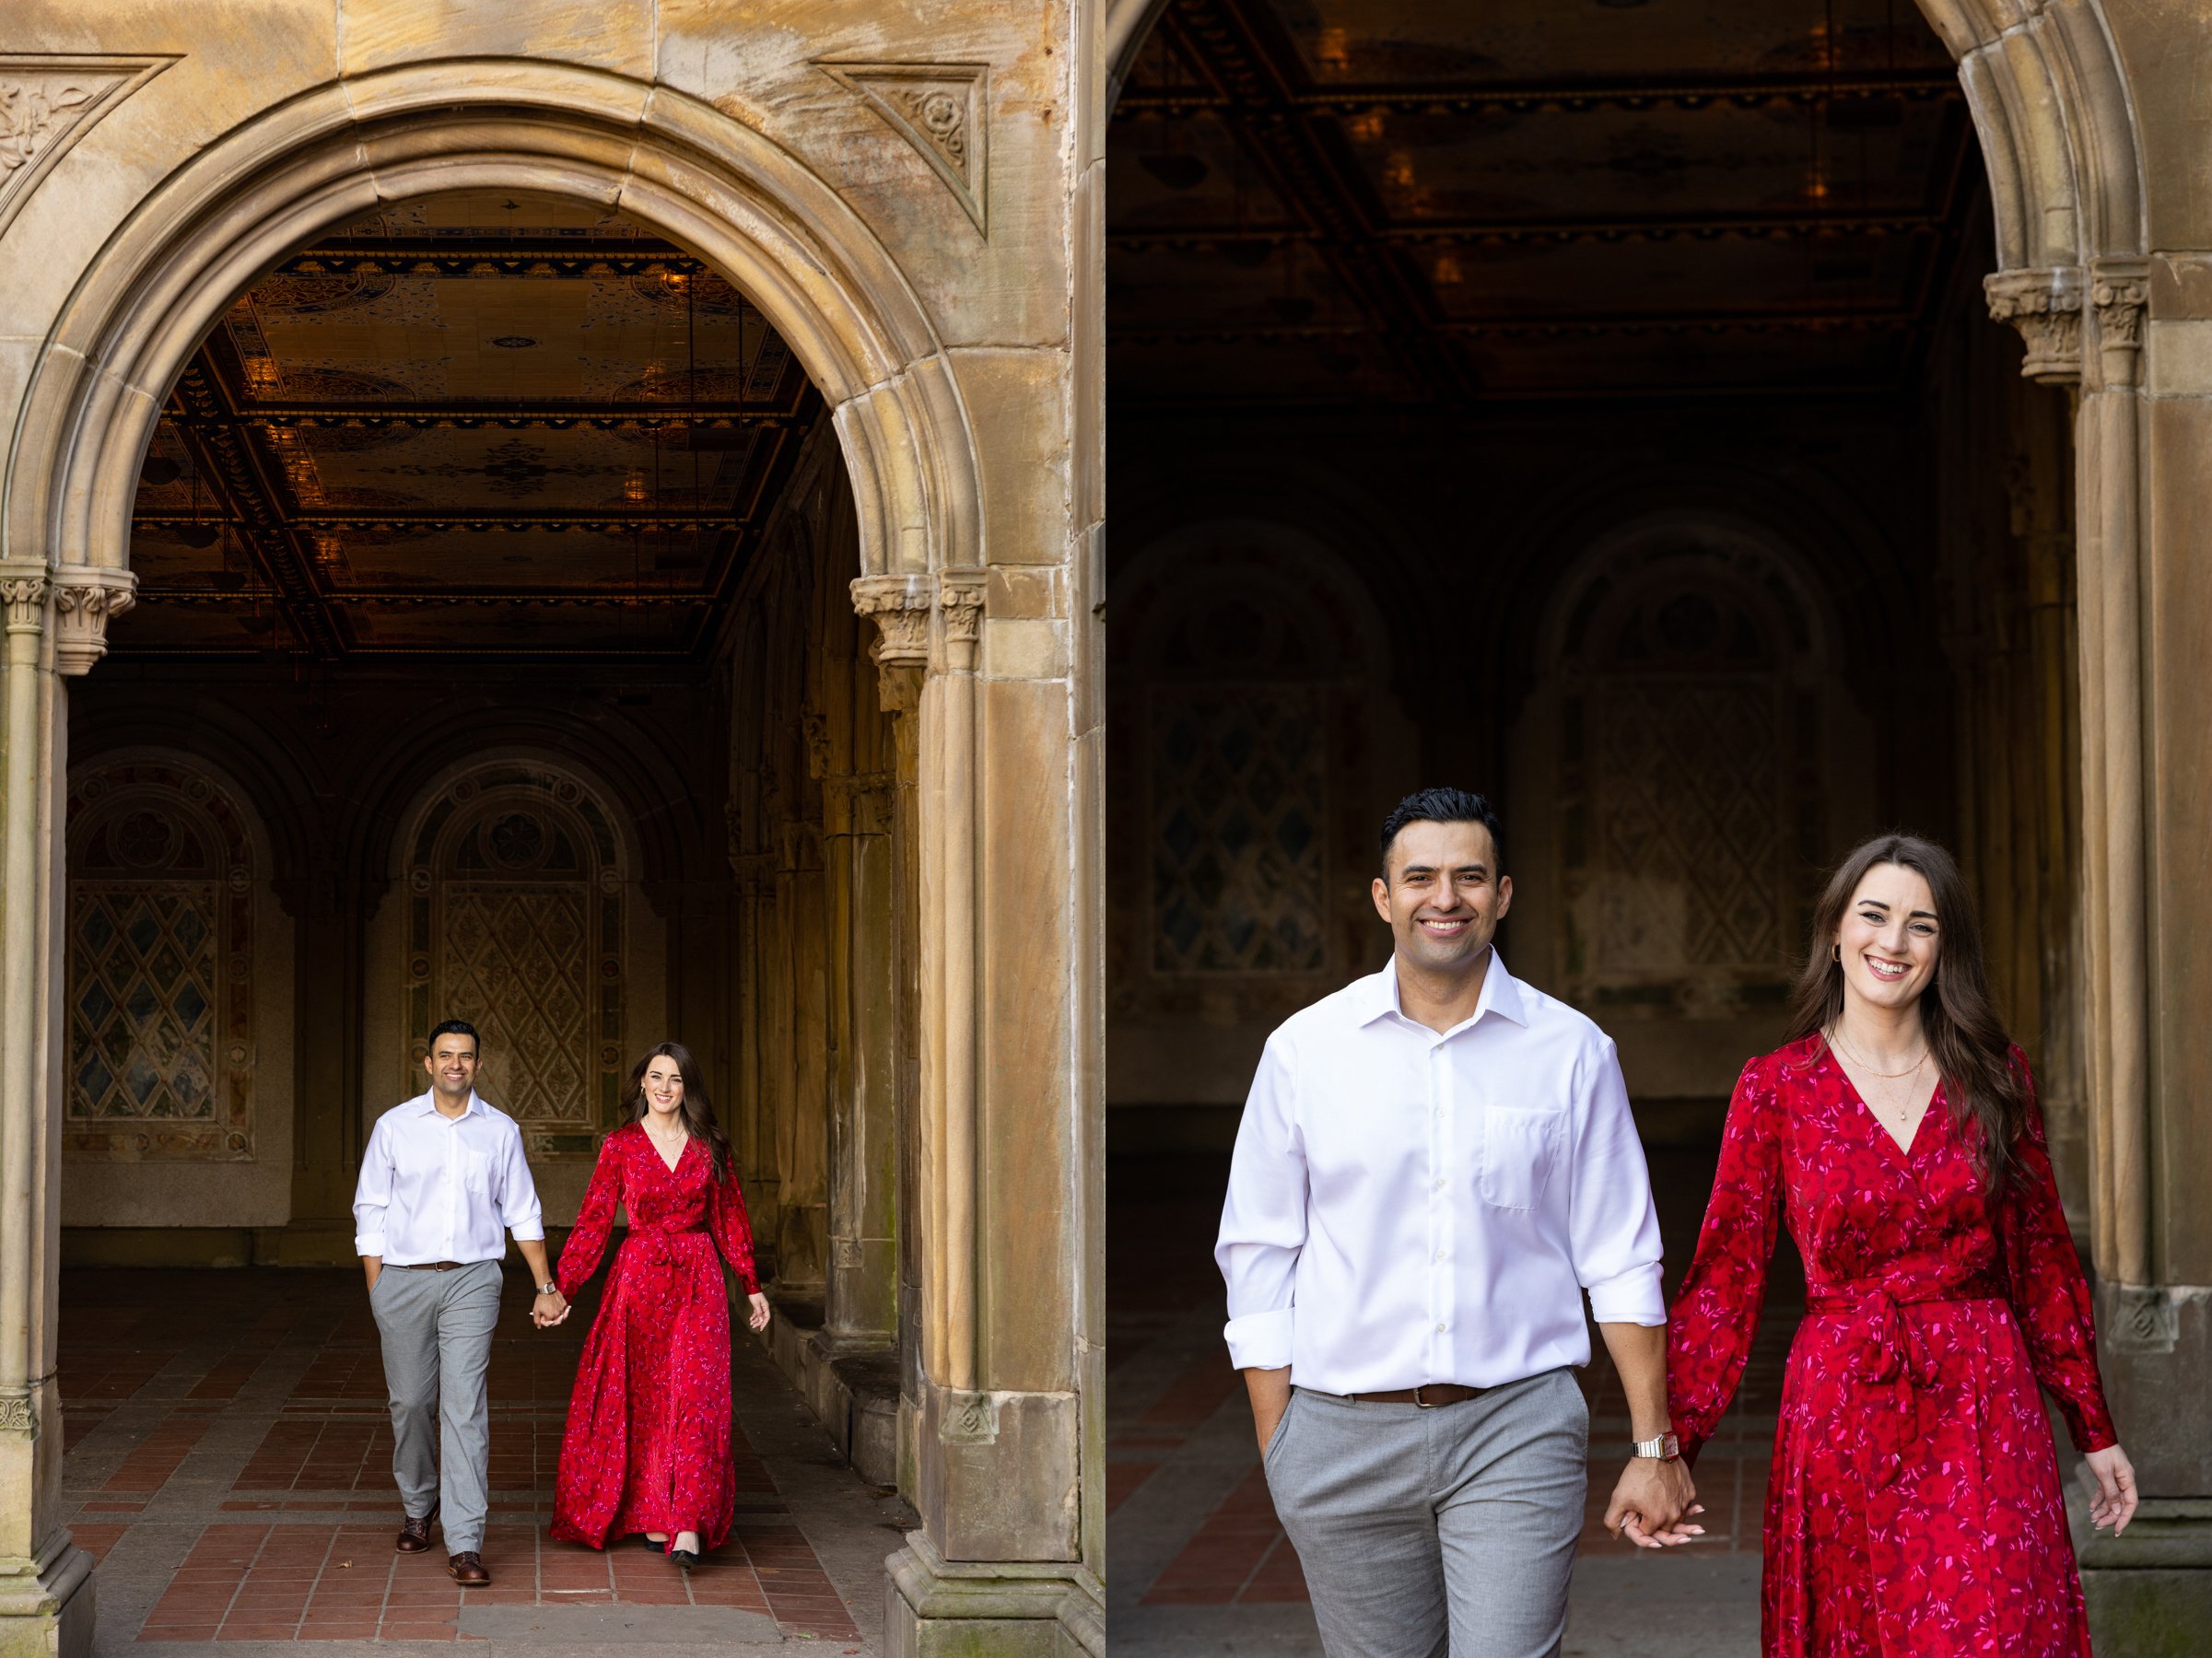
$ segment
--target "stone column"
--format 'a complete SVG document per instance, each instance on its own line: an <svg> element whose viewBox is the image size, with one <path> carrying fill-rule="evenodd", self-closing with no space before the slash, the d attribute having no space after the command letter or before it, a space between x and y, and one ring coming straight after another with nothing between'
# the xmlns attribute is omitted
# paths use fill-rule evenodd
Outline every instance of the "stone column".
<svg viewBox="0 0 2212 1658"><path fill-rule="evenodd" d="M2124 1538L2091 1535L2076 1499L2076 1538L2098 1649L2151 1654L2191 1652L2212 1618L2212 1442L2205 1436L2204 1378L2212 1369L2212 1217L2201 1198L2212 1164L2212 1058L2203 1040L2211 979L2212 785L2202 750L2212 702L2202 663L2212 642L2212 581L2202 555L2201 457L2212 436L2212 318L2177 259L2109 258L2072 272L2007 274L2015 289L2075 296L2066 330L2080 386L2076 424L2083 894L2091 1250L2102 1369L2121 1435L2137 1471L2144 1506ZM2065 378L2064 355L2031 347L2030 371ZM2049 333L2056 310L2009 312L2001 301L1992 309Z"/></svg>
<svg viewBox="0 0 2212 1658"><path fill-rule="evenodd" d="M132 602L127 573L0 563L0 608L5 613L5 682L0 686L0 1658L88 1652L94 1615L91 1559L58 1522L64 1436L56 1371L60 1144L62 930L65 701L59 675L83 673L103 654L105 620Z"/></svg>
<svg viewBox="0 0 2212 1658"><path fill-rule="evenodd" d="M891 777L880 773L836 773L825 780L824 843L831 920L829 946L836 1076L830 1127L829 1224L830 1252L825 1328L831 1338L844 1344L886 1346L897 1326L895 969Z"/></svg>
<svg viewBox="0 0 2212 1658"><path fill-rule="evenodd" d="M937 1653L1104 1652L1099 1582L1081 1562L1080 1421L1073 1263L1082 1246L1071 1071L1077 911L1067 809L1072 764L1063 592L1051 570L872 577L855 583L855 605L879 623L878 663L889 675L913 673L928 640L919 702L920 1088L915 1203L907 1230L920 1227L920 1326L910 1438L920 1528L888 1563L887 1646L903 1658ZM992 607L1006 611L1005 650L994 660Z"/></svg>

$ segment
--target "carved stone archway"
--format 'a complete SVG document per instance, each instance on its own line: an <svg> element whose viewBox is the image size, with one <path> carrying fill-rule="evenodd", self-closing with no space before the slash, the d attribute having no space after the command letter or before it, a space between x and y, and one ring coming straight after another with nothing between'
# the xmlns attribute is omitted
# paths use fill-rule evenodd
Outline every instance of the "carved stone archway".
<svg viewBox="0 0 2212 1658"><path fill-rule="evenodd" d="M1078 1403L1067 1309L1019 1343L977 1306L993 1199L979 1183L993 948L981 929L978 823L990 798L1074 798L1042 741L991 764L988 694L979 691L989 552L975 430L948 351L902 266L836 187L757 130L670 87L568 64L503 58L446 60L353 75L267 109L191 157L131 211L91 259L31 363L7 461L0 531L0 590L6 614L0 860L6 902L0 926L0 1556L23 1594L0 1582L0 1606L72 1639L88 1627L88 1558L53 1524L62 1439L53 1370L56 1302L46 1098L58 1046L59 1003L51 987L68 676L86 673L104 653L106 620L130 605L129 529L140 463L169 386L231 298L284 255L334 225L409 198L474 187L521 190L603 203L692 251L745 292L800 358L831 411L855 500L860 565L854 604L878 623L886 699L913 711L921 862L919 965L927 1249L919 1337L930 1390L914 1430L925 1528L894 1564L894 1618L1058 1622L1094 1651L1102 1639L1077 1510ZM1062 1132L1046 1097L1020 1127L1041 1147ZM1010 1027L1022 1010L1000 995Z"/></svg>

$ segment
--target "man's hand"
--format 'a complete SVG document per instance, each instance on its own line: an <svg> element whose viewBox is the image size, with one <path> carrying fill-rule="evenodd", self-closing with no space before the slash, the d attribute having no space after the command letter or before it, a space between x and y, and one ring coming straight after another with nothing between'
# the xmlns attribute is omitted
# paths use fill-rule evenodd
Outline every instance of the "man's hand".
<svg viewBox="0 0 2212 1658"><path fill-rule="evenodd" d="M1688 1517L1703 1512L1703 1506L1695 1502L1695 1489L1687 1465L1678 1458L1634 1457L1630 1460L1615 1488L1604 1519L1608 1531L1642 1547L1655 1548L1684 1543L1703 1533L1703 1526L1689 1523Z"/></svg>
<svg viewBox="0 0 2212 1658"><path fill-rule="evenodd" d="M538 1295L533 1302L533 1317L534 1325L541 1329L553 1327L564 1322L569 1314L570 1305L556 1290L544 1292Z"/></svg>
<svg viewBox="0 0 2212 1658"><path fill-rule="evenodd" d="M1292 1395L1291 1370L1286 1367L1272 1370L1246 1369L1242 1372L1246 1382L1254 1416L1258 1445L1263 1456L1290 1403Z"/></svg>
<svg viewBox="0 0 2212 1658"><path fill-rule="evenodd" d="M380 1256L361 1256L369 1290L371 1293L382 1269L382 1264Z"/></svg>

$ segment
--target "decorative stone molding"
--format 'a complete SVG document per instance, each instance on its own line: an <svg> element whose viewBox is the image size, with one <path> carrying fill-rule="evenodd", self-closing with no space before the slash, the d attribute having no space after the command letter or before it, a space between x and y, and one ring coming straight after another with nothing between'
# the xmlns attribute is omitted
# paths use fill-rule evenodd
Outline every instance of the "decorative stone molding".
<svg viewBox="0 0 2212 1658"><path fill-rule="evenodd" d="M861 577L850 583L855 612L876 622L879 637L869 652L880 669L926 666L928 660L928 625L935 584L924 574Z"/></svg>
<svg viewBox="0 0 2212 1658"><path fill-rule="evenodd" d="M13 1394L0 1397L0 1434L35 1440L39 1432L39 1418L29 1395Z"/></svg>
<svg viewBox="0 0 2212 1658"><path fill-rule="evenodd" d="M819 711L805 708L802 713L802 730L808 776L818 782L829 775L831 762L831 742L826 717Z"/></svg>
<svg viewBox="0 0 2212 1658"><path fill-rule="evenodd" d="M1007 1625L1040 1625L1040 1636L1010 1644L1004 1649L1104 1658L1106 1647L1103 1586L1090 1569L1072 1561L956 1561L947 1559L923 1529L907 1533L907 1547L885 1562L891 1582L889 1635L895 1650L907 1652L1002 1650L993 1642L1008 1641ZM957 1633L965 1624L978 1638L962 1639Z"/></svg>
<svg viewBox="0 0 2212 1658"><path fill-rule="evenodd" d="M975 668L981 624L984 616L986 574L980 570L944 571L940 578L938 607L942 617L945 668L952 671L972 671Z"/></svg>
<svg viewBox="0 0 2212 1658"><path fill-rule="evenodd" d="M2141 1355L2165 1355L2174 1351L2179 1340L2179 1311L2174 1295L2163 1287L2114 1286L2110 1292L2113 1315L2100 1319L2100 1344L2114 1354Z"/></svg>
<svg viewBox="0 0 2212 1658"><path fill-rule="evenodd" d="M987 185L988 69L983 64L879 64L817 61L815 66L865 100L886 123L903 136L951 191L979 232L987 234Z"/></svg>
<svg viewBox="0 0 2212 1658"><path fill-rule="evenodd" d="M72 567L57 573L54 585L56 670L64 675L77 676L87 672L106 654L106 630L109 620L129 609L135 601L135 578L127 571Z"/></svg>
<svg viewBox="0 0 2212 1658"><path fill-rule="evenodd" d="M103 117L180 58L175 54L134 56L71 56L32 53L0 56L0 236L42 179Z"/></svg>
<svg viewBox="0 0 2212 1658"><path fill-rule="evenodd" d="M2010 322L2019 331L2028 348L2021 375L2042 383L2063 383L2078 380L2081 373L2080 329L2082 303L2082 273L2077 266L1995 272L1984 279L1990 314L1995 321Z"/></svg>
<svg viewBox="0 0 2212 1658"><path fill-rule="evenodd" d="M43 574L24 574L0 568L0 603L6 606L6 632L12 634L36 634L43 630L45 604L49 584Z"/></svg>
<svg viewBox="0 0 2212 1658"><path fill-rule="evenodd" d="M2094 307L2098 324L2098 343L2101 350L2134 352L2140 350L2148 296L2148 272L2142 261L2100 260L2092 263L2089 298Z"/></svg>
<svg viewBox="0 0 2212 1658"><path fill-rule="evenodd" d="M891 831L893 813L893 779L889 772L879 771L861 773L837 773L823 778L825 835L884 835Z"/></svg>

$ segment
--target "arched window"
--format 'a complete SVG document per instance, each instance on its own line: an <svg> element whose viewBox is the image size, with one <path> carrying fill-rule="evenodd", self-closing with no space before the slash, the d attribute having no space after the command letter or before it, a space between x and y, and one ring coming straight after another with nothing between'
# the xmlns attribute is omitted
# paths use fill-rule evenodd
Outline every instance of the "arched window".
<svg viewBox="0 0 2212 1658"><path fill-rule="evenodd" d="M1564 598L1557 650L1559 689L1557 838L1563 909L1562 989L1591 1011L1712 1019L1778 1008L1804 931L1808 873L1820 858L1819 645L1811 607L1792 568L1755 539L1711 526L1675 526L1627 536L1586 566Z"/></svg>
<svg viewBox="0 0 2212 1658"><path fill-rule="evenodd" d="M124 1161L168 1158L243 1161L254 1156L253 999L255 852L243 811L213 779L182 765L146 763L103 765L78 777L68 799L65 1145L72 1156Z"/></svg>
<svg viewBox="0 0 2212 1658"><path fill-rule="evenodd" d="M408 1083L419 1091L430 1029L441 1020L456 1017L475 1024L482 1040L481 1092L519 1122L533 1155L591 1155L596 1130L613 1119L623 1077L623 854L608 812L583 783L548 765L503 760L471 769L440 789L406 841L407 932L405 1008L415 1068Z"/></svg>

